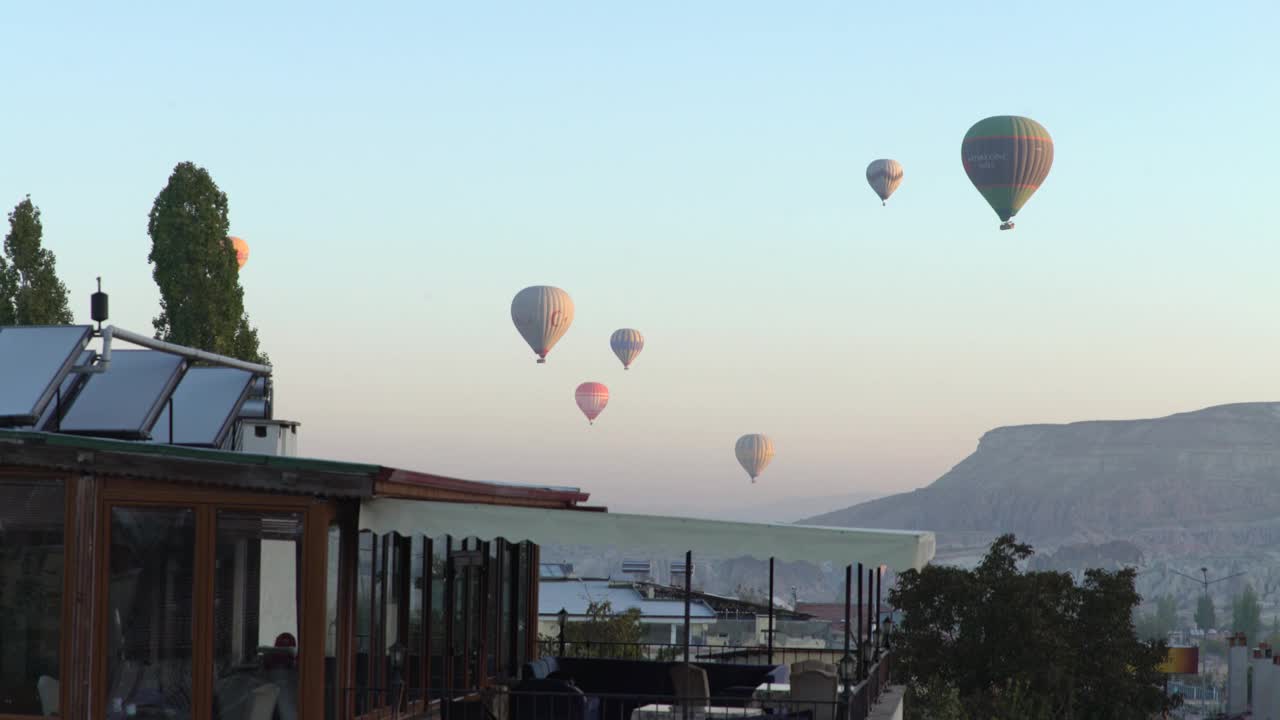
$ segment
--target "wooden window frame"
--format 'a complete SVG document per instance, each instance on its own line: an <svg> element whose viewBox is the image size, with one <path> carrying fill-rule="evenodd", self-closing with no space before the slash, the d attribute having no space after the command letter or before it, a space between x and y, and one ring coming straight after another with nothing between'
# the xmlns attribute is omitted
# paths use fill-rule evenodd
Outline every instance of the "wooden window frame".
<svg viewBox="0 0 1280 720"><path fill-rule="evenodd" d="M303 522L298 618L298 687L299 717L324 717L324 668L326 625L325 612L328 530L337 510L335 502L313 497L275 494L110 477L103 480L95 505L97 522L94 561L97 571L93 580L93 646L106 647L107 620L106 612L110 534L109 511L115 507L190 509L196 514L195 574L193 578L192 665L192 720L212 720L213 674L213 580L218 510L301 513ZM101 652L91 653L92 672L87 701L90 717L104 717L107 698L106 658Z"/></svg>

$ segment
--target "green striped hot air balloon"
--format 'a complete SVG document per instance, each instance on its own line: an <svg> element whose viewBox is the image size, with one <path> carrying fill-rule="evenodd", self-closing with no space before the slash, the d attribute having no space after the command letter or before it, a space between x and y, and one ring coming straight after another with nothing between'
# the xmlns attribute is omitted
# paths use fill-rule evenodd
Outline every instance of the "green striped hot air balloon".
<svg viewBox="0 0 1280 720"><path fill-rule="evenodd" d="M1052 165L1054 151L1052 139L1046 129L1036 121L1020 116L995 116L981 120L969 129L962 143L962 159L967 176L1002 220L1000 230L1012 229L1014 224L1010 221L1045 180Z"/></svg>

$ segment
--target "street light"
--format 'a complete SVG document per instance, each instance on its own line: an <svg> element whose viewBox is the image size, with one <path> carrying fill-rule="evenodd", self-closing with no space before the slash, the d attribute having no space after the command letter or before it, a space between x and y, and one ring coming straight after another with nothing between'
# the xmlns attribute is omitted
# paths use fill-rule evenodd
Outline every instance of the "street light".
<svg viewBox="0 0 1280 720"><path fill-rule="evenodd" d="M1198 578L1170 569L1172 573L1201 584L1203 589L1203 596L1209 599L1209 586L1214 584L1246 575L1248 573L1240 572L1210 581L1207 575L1208 567L1201 567L1202 578ZM1205 635L1201 637L1199 652L1201 686L1203 699L1205 664L1204 642L1207 637L1207 628L1205 628Z"/></svg>
<svg viewBox="0 0 1280 720"><path fill-rule="evenodd" d="M396 713L403 709L403 704L405 685L403 677L403 671L407 653L407 647L398 641L387 648L389 658L393 672L392 689L394 693Z"/></svg>
<svg viewBox="0 0 1280 720"><path fill-rule="evenodd" d="M559 626L559 657L565 657L565 646L566 640L565 629L569 614L563 606L557 614Z"/></svg>

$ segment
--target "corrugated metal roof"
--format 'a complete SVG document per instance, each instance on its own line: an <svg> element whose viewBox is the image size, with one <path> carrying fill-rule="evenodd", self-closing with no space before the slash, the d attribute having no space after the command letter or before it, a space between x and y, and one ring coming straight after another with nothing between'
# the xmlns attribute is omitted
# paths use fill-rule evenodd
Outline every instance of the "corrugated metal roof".
<svg viewBox="0 0 1280 720"><path fill-rule="evenodd" d="M539 616L555 617L563 607L573 619L585 617L591 603L609 602L614 613L618 613L633 609L639 610L643 619L684 619L684 602L680 600L649 599L630 585L618 585L606 580L553 580L539 583ZM703 620L714 619L717 613L698 599L690 603L690 614L692 619Z"/></svg>

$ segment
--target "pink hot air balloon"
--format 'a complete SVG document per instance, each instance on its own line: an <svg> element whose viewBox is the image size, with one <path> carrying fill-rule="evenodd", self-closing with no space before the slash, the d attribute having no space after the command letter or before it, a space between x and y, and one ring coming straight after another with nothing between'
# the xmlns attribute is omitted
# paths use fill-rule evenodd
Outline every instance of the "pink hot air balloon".
<svg viewBox="0 0 1280 720"><path fill-rule="evenodd" d="M608 388L603 384L595 382L584 382L575 389L575 399L577 404L591 425L605 408L608 402L609 396Z"/></svg>

